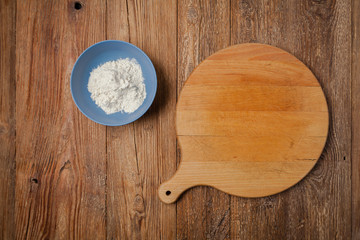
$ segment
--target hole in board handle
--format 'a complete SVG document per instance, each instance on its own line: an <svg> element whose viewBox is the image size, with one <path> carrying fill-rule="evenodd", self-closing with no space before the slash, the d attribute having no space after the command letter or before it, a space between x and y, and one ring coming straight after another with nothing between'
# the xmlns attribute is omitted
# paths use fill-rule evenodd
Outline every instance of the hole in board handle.
<svg viewBox="0 0 360 240"><path fill-rule="evenodd" d="M167 190L165 194L168 196L171 194L171 191Z"/></svg>

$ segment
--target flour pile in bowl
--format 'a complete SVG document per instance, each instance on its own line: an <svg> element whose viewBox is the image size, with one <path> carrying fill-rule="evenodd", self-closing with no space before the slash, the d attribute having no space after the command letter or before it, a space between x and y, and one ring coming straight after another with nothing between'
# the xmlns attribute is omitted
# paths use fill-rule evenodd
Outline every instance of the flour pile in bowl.
<svg viewBox="0 0 360 240"><path fill-rule="evenodd" d="M88 90L91 94L91 98L95 101L96 104L108 114L119 112L131 113L137 110L143 103L146 96L146 91L141 67L135 59L125 58L127 59L119 59L115 61L109 61L99 66L91 71L88 86Z"/></svg>

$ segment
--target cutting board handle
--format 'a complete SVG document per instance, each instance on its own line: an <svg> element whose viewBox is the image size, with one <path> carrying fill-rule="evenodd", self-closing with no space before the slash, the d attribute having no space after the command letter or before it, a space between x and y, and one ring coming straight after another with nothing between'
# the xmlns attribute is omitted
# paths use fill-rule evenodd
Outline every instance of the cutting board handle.
<svg viewBox="0 0 360 240"><path fill-rule="evenodd" d="M192 182L192 183L189 182L185 179L181 177L183 175L178 174L179 171L169 180L161 184L158 190L158 192L159 198L165 203L169 203L167 204L173 203L177 200L182 193L188 189L197 185L199 185Z"/></svg>

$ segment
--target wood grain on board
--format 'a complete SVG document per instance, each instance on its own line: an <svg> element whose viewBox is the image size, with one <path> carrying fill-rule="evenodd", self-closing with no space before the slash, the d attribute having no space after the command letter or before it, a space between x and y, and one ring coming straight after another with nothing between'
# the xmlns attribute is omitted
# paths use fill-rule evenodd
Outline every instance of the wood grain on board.
<svg viewBox="0 0 360 240"><path fill-rule="evenodd" d="M191 72L200 62L213 53L230 45L230 1L222 0L218 1L190 0L178 1L178 95ZM230 196L212 188L206 187L197 187L190 190L180 198L177 204L177 239L229 239L230 231ZM178 163L180 159L180 151L178 151Z"/></svg>
<svg viewBox="0 0 360 240"><path fill-rule="evenodd" d="M360 1L352 0L352 53L351 57L352 61L351 90L352 104L352 153L351 157L352 161L352 220L352 239L360 239Z"/></svg>
<svg viewBox="0 0 360 240"><path fill-rule="evenodd" d="M176 1L117 1L107 0L107 7L108 11L107 18L107 38L127 41L141 48L151 59L157 72L158 84L157 93L153 104L147 113L134 123L119 127L107 127L107 151L108 155L107 176L107 211L108 221L107 230L109 239L175 239L176 229L176 206L162 204L157 196L157 188L159 184L169 178L176 170L176 145L175 120L176 88L176 32L177 24L176 20L177 10Z"/></svg>
<svg viewBox="0 0 360 240"><path fill-rule="evenodd" d="M231 4L231 16L232 22L231 43L257 42L270 44L281 48L293 54L310 68L320 82L328 102L330 115L329 137L324 151L316 166L305 179L285 192L267 198L255 199L231 198L231 234L232 238L255 239L265 239L270 236L274 239L317 239L346 238L351 235L351 157L351 134L350 125L351 121L350 82L350 1L253 1L233 0Z"/></svg>
<svg viewBox="0 0 360 240"><path fill-rule="evenodd" d="M218 51L199 64L188 78L181 92L176 109L176 129L181 151L181 162L177 171L171 179L163 183L159 189L159 196L162 201L172 203L186 190L194 186L203 185L211 186L230 194L242 197L262 197L278 193L292 186L303 178L314 166L323 150L328 132L328 110L324 94L317 80L306 66L290 54L278 48L263 44L248 43L237 45ZM207 75L197 76L197 72L212 74L218 67L222 69L224 65L228 70L209 81ZM274 72L278 69L283 69L270 77L271 87L262 80L255 84L257 80L262 78L265 71ZM254 86L241 86L242 78L254 79ZM254 72L249 74L238 72L238 68L245 68L251 65ZM282 86L283 72L287 72L289 86ZM233 76L234 85L220 83L226 82L229 75ZM202 82L205 78L207 83L199 84L195 82ZM285 114L292 114L297 116L289 117ZM313 82L310 87L303 85ZM267 69L262 68L267 61ZM235 84L235 76L240 78ZM226 61L234 64L226 65Z"/></svg>
<svg viewBox="0 0 360 240"><path fill-rule="evenodd" d="M100 1L87 1L80 10L75 10L73 1L18 1L16 25L16 128L16 239L104 239L106 235L105 189L106 169L106 128L89 120L76 107L70 94L70 74L76 59L86 48L97 42L105 39L105 5Z"/></svg>
<svg viewBox="0 0 360 240"><path fill-rule="evenodd" d="M15 234L15 219L14 215L15 211L15 187L15 103L15 26L16 2L12 1L0 1L0 87L0 239L13 239Z"/></svg>

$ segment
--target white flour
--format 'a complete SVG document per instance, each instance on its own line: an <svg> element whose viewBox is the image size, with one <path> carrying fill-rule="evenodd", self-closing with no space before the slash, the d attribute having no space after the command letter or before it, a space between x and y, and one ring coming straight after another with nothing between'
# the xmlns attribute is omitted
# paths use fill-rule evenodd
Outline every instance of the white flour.
<svg viewBox="0 0 360 240"><path fill-rule="evenodd" d="M146 97L146 91L141 67L135 59L125 58L127 59L119 59L115 61L109 61L99 66L91 71L88 85L88 89L91 94L91 97L99 107L103 109L108 115L119 111L128 113L132 113L140 107Z"/></svg>

